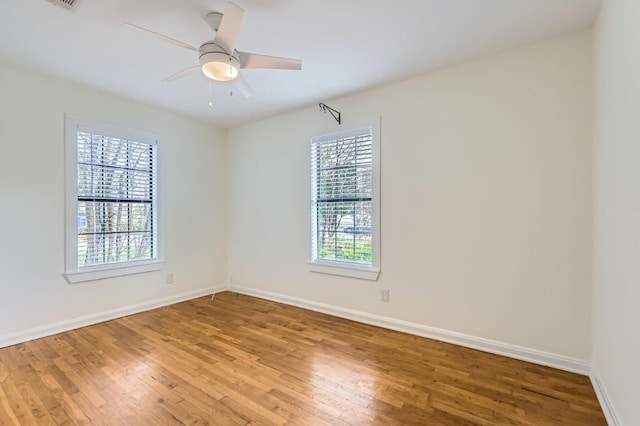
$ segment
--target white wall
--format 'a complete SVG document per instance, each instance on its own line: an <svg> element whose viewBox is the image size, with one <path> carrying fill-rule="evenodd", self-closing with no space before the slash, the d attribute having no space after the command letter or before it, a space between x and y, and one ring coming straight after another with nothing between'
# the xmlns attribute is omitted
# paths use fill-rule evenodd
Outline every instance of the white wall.
<svg viewBox="0 0 640 426"><path fill-rule="evenodd" d="M321 114L315 106L236 128L229 131L229 275L233 285L393 318L556 354L586 362L590 355L591 220L592 80L591 32L582 32L332 101L322 100L343 113L344 130L381 115L382 173L382 270L378 283L308 272L309 242L309 200L308 155L310 137L339 129L330 116ZM379 302L380 288L390 288L391 303Z"/></svg>
<svg viewBox="0 0 640 426"><path fill-rule="evenodd" d="M637 385L640 381L640 106L640 28L637 21L640 16L640 3L636 0L605 0L595 29L595 84L596 106L595 180L595 230L593 310L593 364L594 374L608 399L611 411L621 425L640 425L640 411L638 407L640 396Z"/></svg>
<svg viewBox="0 0 640 426"><path fill-rule="evenodd" d="M27 330L137 304L196 292L226 283L226 131L88 88L0 63L0 338ZM160 231L164 235L166 265L163 271L71 285L61 275L64 271L64 113L73 114L154 132L159 137ZM176 283L167 286L165 277L167 273L174 273Z"/></svg>

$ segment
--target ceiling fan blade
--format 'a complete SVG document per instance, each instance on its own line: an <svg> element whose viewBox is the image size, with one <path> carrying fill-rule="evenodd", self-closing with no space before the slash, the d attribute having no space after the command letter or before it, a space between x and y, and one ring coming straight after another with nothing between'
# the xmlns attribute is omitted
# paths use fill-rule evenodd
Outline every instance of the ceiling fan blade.
<svg viewBox="0 0 640 426"><path fill-rule="evenodd" d="M164 35L138 26L127 22L122 23L137 30L145 32L163 40L170 43L184 48L190 50L198 52L199 49L186 43L180 41Z"/></svg>
<svg viewBox="0 0 640 426"><path fill-rule="evenodd" d="M276 69L297 70L301 70L302 66L301 60L279 57L243 52L238 52L241 66L241 68L259 68Z"/></svg>
<svg viewBox="0 0 640 426"><path fill-rule="evenodd" d="M171 82L179 79L200 69L200 66L196 65L197 66L192 66L184 69L173 74L161 80L163 82Z"/></svg>
<svg viewBox="0 0 640 426"><path fill-rule="evenodd" d="M235 88L247 98L249 98L253 96L253 91L247 81L243 78L242 74L239 74L233 81Z"/></svg>
<svg viewBox="0 0 640 426"><path fill-rule="evenodd" d="M241 26L244 13L244 10L237 5L229 1L226 6L214 42L224 49L225 49L228 54L232 55L235 49Z"/></svg>

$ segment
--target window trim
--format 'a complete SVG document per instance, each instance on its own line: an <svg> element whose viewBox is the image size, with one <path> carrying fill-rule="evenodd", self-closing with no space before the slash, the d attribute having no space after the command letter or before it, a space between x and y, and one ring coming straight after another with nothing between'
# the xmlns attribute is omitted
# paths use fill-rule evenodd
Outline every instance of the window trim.
<svg viewBox="0 0 640 426"><path fill-rule="evenodd" d="M313 141L319 139L339 137L353 133L365 128L371 128L372 136L372 265L366 265L341 261L334 261L322 259L313 259L313 248L312 243L315 226L312 222L313 196L311 192L312 184L309 185L308 193L309 207L307 214L309 222L308 244L310 257L307 263L309 272L321 273L374 281L378 279L380 273L381 255L380 198L380 179L381 175L380 152L381 143L380 138L380 117L359 126L354 126L348 130L315 136L310 139L307 155L311 152ZM314 173L309 162L309 180L310 184Z"/></svg>
<svg viewBox="0 0 640 426"><path fill-rule="evenodd" d="M66 113L65 118L65 271L62 276L71 284L108 278L161 270L164 266L163 253L163 239L160 233L158 206L161 204L158 178L159 172L156 168L156 196L154 209L155 216L153 233L158 256L154 259L114 263L87 267L80 269L78 265L78 237L77 163L77 130L86 129L102 135L158 145L157 137L151 132L131 128L72 115Z"/></svg>

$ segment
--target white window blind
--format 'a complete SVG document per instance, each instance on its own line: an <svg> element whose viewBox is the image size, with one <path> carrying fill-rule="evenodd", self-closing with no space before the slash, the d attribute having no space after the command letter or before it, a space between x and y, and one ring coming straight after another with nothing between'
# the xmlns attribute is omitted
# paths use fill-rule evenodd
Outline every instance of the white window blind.
<svg viewBox="0 0 640 426"><path fill-rule="evenodd" d="M77 129L77 203L78 221L77 240L78 268L122 262L155 259L157 254L155 233L156 167L156 145L101 135Z"/></svg>
<svg viewBox="0 0 640 426"><path fill-rule="evenodd" d="M364 128L339 134L314 138L311 143L312 253L313 261L326 261L369 266L373 264L373 194L373 136L371 128Z"/></svg>

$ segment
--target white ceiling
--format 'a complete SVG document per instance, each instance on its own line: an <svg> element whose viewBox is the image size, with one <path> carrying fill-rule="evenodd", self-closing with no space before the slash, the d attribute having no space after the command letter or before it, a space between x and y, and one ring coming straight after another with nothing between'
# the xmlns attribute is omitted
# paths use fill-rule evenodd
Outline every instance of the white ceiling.
<svg viewBox="0 0 640 426"><path fill-rule="evenodd" d="M172 83L161 83L163 78L198 62L197 53L164 42L121 24L126 21L175 38L197 47L214 36L202 19L208 12L224 10L226 0L78 0L72 12L53 5L44 0L0 0L0 59L34 68L145 103L161 107L227 127L419 74L437 68L498 52L590 26L597 14L602 0L233 0L246 11L238 43L238 50L302 59L303 71L243 69L243 75L254 91L253 97L245 98L237 92L229 97L229 83L213 82L213 109L208 109L209 83L203 75L196 73Z"/></svg>

